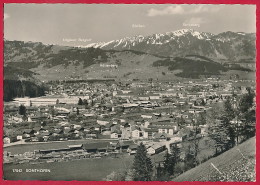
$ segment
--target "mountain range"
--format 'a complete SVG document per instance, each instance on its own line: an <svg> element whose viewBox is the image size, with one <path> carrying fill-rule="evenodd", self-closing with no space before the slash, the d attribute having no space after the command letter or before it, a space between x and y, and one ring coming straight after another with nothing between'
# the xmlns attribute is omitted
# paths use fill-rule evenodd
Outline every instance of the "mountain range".
<svg viewBox="0 0 260 185"><path fill-rule="evenodd" d="M154 78L166 80L171 80L177 78L200 78L215 75L219 76L235 70L242 74L254 70L255 56L255 34L251 33L233 32L226 32L215 35L214 34L186 29L160 34L155 34L148 36L141 36L129 37L104 43L94 43L81 47L73 47L53 45L46 45L39 42L10 41L4 40L4 53L5 79L38 80L42 81L57 80L61 79L65 80L80 79L112 78L117 79L143 79ZM253 67L247 68L248 63Z"/></svg>
<svg viewBox="0 0 260 185"><path fill-rule="evenodd" d="M108 42L94 43L86 45L85 47L89 47L100 48L106 50L131 50L140 51L151 54L170 57L190 55L191 54L204 56L217 59L218 60L225 60L240 61L241 59L245 59L254 60L255 54L255 33L233 32L229 31L221 33L216 35L211 33L203 32L199 32L192 29L183 29L179 30L170 32L155 34L148 36L144 36L140 35L132 37L128 37L117 40L113 40Z"/></svg>

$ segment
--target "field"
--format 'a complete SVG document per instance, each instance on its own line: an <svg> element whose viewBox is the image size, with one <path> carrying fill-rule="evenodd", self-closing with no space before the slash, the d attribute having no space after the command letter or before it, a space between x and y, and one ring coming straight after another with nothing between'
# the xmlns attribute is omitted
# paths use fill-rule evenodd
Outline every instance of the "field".
<svg viewBox="0 0 260 185"><path fill-rule="evenodd" d="M120 171L124 169L128 166L132 164L133 156L120 156L120 158L110 158L90 159L86 159L73 161L63 162L47 163L31 165L33 164L4 165L4 179L17 180L63 180L96 181L101 180L113 171ZM28 169L50 169L51 173L26 173L25 170ZM18 169L23 169L23 173L15 173L11 170L15 168Z"/></svg>
<svg viewBox="0 0 260 185"><path fill-rule="evenodd" d="M67 180L90 181L100 181L102 180L113 171L117 172L121 172L126 169L132 166L134 155L129 156L128 154L124 154L117 157L118 158L111 157L95 159L86 159L64 162L60 162L37 164L20 164L16 165L12 164L5 164L3 170L4 168L4 179L9 180ZM29 173L24 171L27 169L50 169L51 173ZM152 162L154 163L162 160L164 155L164 151L162 153L152 156ZM22 169L23 171L22 173L18 173L11 171L14 169Z"/></svg>

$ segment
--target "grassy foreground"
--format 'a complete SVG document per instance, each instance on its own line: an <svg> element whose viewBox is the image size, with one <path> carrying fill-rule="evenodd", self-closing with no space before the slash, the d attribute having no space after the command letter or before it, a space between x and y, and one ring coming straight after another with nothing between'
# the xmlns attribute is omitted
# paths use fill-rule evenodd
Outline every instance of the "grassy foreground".
<svg viewBox="0 0 260 185"><path fill-rule="evenodd" d="M188 171L173 179L173 181L254 181L255 179L255 137L252 138L222 154L209 160L194 168ZM216 167L214 169L213 165Z"/></svg>

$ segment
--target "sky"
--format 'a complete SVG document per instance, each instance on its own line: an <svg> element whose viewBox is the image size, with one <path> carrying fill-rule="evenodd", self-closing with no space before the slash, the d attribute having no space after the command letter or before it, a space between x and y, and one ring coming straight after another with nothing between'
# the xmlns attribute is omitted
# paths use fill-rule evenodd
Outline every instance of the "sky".
<svg viewBox="0 0 260 185"><path fill-rule="evenodd" d="M255 17L256 7L253 5L187 5L165 4L133 4L129 5L101 4L5 4L4 9L4 38L8 40L15 40L39 42L46 44L53 44L73 46L86 45L95 42L106 42L117 39L139 35L150 35L156 33L163 33L183 29L193 29L198 31L209 32L216 34L227 31L254 33L256 32L256 15Z"/></svg>

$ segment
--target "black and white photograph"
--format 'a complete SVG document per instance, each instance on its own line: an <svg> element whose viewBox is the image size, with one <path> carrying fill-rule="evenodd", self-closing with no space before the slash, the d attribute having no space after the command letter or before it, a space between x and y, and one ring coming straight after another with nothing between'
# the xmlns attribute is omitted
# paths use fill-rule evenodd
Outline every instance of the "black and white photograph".
<svg viewBox="0 0 260 185"><path fill-rule="evenodd" d="M28 4L8 3L4 5L4 40L3 139L3 180L80 181L171 181L178 182L189 181L212 182L256 182L256 137L256 5L238 4L81 4Z"/></svg>

